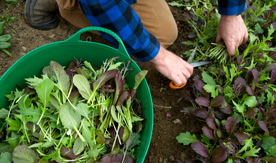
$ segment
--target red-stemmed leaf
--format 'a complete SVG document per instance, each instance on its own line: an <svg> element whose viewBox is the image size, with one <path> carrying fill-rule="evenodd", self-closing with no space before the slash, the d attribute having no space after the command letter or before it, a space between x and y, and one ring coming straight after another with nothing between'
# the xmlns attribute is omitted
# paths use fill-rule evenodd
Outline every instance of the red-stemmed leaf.
<svg viewBox="0 0 276 163"><path fill-rule="evenodd" d="M112 78L113 78L118 74L118 70L111 70L107 71L100 76L93 84L93 90L97 90L102 86L109 80Z"/></svg>
<svg viewBox="0 0 276 163"><path fill-rule="evenodd" d="M132 89L130 90L129 91L129 96L131 97L132 101L133 101L136 96L137 92L136 89Z"/></svg>
<svg viewBox="0 0 276 163"><path fill-rule="evenodd" d="M273 84L275 82L276 78L276 69L273 69L270 73L270 79L269 84Z"/></svg>
<svg viewBox="0 0 276 163"><path fill-rule="evenodd" d="M255 68L253 68L252 71L253 76L254 76L255 83L257 86L259 79L259 73L257 69Z"/></svg>
<svg viewBox="0 0 276 163"><path fill-rule="evenodd" d="M219 107L219 110L224 113L227 114L233 114L233 110L232 106L225 101L225 103Z"/></svg>
<svg viewBox="0 0 276 163"><path fill-rule="evenodd" d="M234 93L238 95L238 96L243 95L246 90L246 82L243 78L239 77L235 80L233 89Z"/></svg>
<svg viewBox="0 0 276 163"><path fill-rule="evenodd" d="M206 120L206 122L210 128L214 129L215 131L217 128L215 124L214 119L210 117L209 116Z"/></svg>
<svg viewBox="0 0 276 163"><path fill-rule="evenodd" d="M271 75L271 71L276 69L276 64L275 63L271 63L269 66L269 77Z"/></svg>
<svg viewBox="0 0 276 163"><path fill-rule="evenodd" d="M125 90L125 92L124 90L118 99L117 104L117 106L123 105L122 104L126 99L129 95L129 92Z"/></svg>
<svg viewBox="0 0 276 163"><path fill-rule="evenodd" d="M224 148L220 146L216 148L213 150L211 161L211 162L218 163L225 161L227 158L227 152L225 148L224 150Z"/></svg>
<svg viewBox="0 0 276 163"><path fill-rule="evenodd" d="M203 119L207 118L208 114L208 113L205 109L201 108L197 108L193 110L193 114L198 117Z"/></svg>
<svg viewBox="0 0 276 163"><path fill-rule="evenodd" d="M276 51L271 51L269 54L270 57L275 61L276 61Z"/></svg>
<svg viewBox="0 0 276 163"><path fill-rule="evenodd" d="M210 100L208 98L204 97L197 97L195 100L198 104L205 107L209 107L210 105Z"/></svg>
<svg viewBox="0 0 276 163"><path fill-rule="evenodd" d="M67 69L65 70L71 70L75 68L76 67L76 63L73 61L71 61Z"/></svg>
<svg viewBox="0 0 276 163"><path fill-rule="evenodd" d="M250 6L250 7L253 11L254 13L256 11L256 7L254 6Z"/></svg>
<svg viewBox="0 0 276 163"><path fill-rule="evenodd" d="M270 41L266 41L266 44L270 45L268 46L270 47L274 44Z"/></svg>
<svg viewBox="0 0 276 163"><path fill-rule="evenodd" d="M276 22L273 22L272 24L274 29L276 30Z"/></svg>
<svg viewBox="0 0 276 163"><path fill-rule="evenodd" d="M116 89L118 89L119 93L118 95L120 96L124 90L124 84L121 73L119 73L115 75Z"/></svg>
<svg viewBox="0 0 276 163"><path fill-rule="evenodd" d="M210 127L205 126L201 128L203 129L202 130L205 135L209 138L214 140L214 135L213 137L212 129L208 128Z"/></svg>
<svg viewBox="0 0 276 163"><path fill-rule="evenodd" d="M250 68L247 72L247 76L248 84L250 84L252 82L253 78L252 70Z"/></svg>
<svg viewBox="0 0 276 163"><path fill-rule="evenodd" d="M256 108L251 108L249 109L248 109L246 113L244 115L245 118L250 119L254 119L256 115L256 110L255 112Z"/></svg>
<svg viewBox="0 0 276 163"><path fill-rule="evenodd" d="M223 96L216 96L215 98L211 100L211 107L216 107L220 106L225 103L225 100Z"/></svg>
<svg viewBox="0 0 276 163"><path fill-rule="evenodd" d="M247 73L248 83L249 85L252 81L254 77L255 83L255 85L257 85L259 80L259 73L257 69L255 68L251 69L253 70L248 70Z"/></svg>
<svg viewBox="0 0 276 163"><path fill-rule="evenodd" d="M235 131L236 127L237 124L235 119L232 117L228 117L225 123L225 127L228 134L230 135L231 133Z"/></svg>
<svg viewBox="0 0 276 163"><path fill-rule="evenodd" d="M245 144L244 140L248 139L251 137L246 134L242 132L237 132L239 133L234 133L234 134L238 140L241 145L244 145Z"/></svg>
<svg viewBox="0 0 276 163"><path fill-rule="evenodd" d="M205 85L206 84L201 81L203 80L196 80L194 83L195 86L197 90L203 94L204 96L209 97L209 92L208 94L204 88L203 88Z"/></svg>
<svg viewBox="0 0 276 163"><path fill-rule="evenodd" d="M103 158L101 161L101 163L123 163L121 162L125 163L133 163L135 162L133 158L131 156L127 155L124 156L124 154L111 154L113 155L108 155L104 157ZM124 162L123 161L124 159Z"/></svg>
<svg viewBox="0 0 276 163"><path fill-rule="evenodd" d="M237 57L237 61L239 65L241 64L243 57L243 55L238 55Z"/></svg>
<svg viewBox="0 0 276 163"><path fill-rule="evenodd" d="M209 152L207 148L203 143L199 142L195 142L191 144L191 148L198 154L206 158L207 158L211 157L209 156Z"/></svg>
<svg viewBox="0 0 276 163"><path fill-rule="evenodd" d="M239 159L234 159L234 162L237 163L241 163L241 160Z"/></svg>
<svg viewBox="0 0 276 163"><path fill-rule="evenodd" d="M251 157L246 157L246 159L247 163L255 163L255 160Z"/></svg>
<svg viewBox="0 0 276 163"><path fill-rule="evenodd" d="M254 96L254 94L251 88L247 85L244 87L246 87L246 91L249 95Z"/></svg>
<svg viewBox="0 0 276 163"><path fill-rule="evenodd" d="M70 160L73 159L71 160L75 159L81 155L79 154L80 155L75 155L73 151L73 148L67 148L63 146L62 146L60 150L60 155L65 158Z"/></svg>
<svg viewBox="0 0 276 163"><path fill-rule="evenodd" d="M268 135L269 137L269 131L265 122L263 121L259 121L258 123L261 129L265 131Z"/></svg>

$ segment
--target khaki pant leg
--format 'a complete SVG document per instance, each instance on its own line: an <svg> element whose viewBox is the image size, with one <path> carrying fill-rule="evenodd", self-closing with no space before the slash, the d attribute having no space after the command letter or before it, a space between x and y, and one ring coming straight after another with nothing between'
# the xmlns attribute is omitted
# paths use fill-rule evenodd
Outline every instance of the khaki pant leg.
<svg viewBox="0 0 276 163"><path fill-rule="evenodd" d="M165 0L137 0L137 3L136 3L132 5L133 8L140 18L145 28L151 33L159 40L161 45L165 48L166 48L173 44L176 39L178 35L178 31L176 23L168 5Z"/></svg>
<svg viewBox="0 0 276 163"><path fill-rule="evenodd" d="M151 33L159 40L161 45L166 48L173 44L177 37L178 33L178 29L173 16L170 10L168 5L165 0L137 0L137 3L131 5L140 18L145 28ZM56 0L58 4L60 13L63 18L73 25L79 28L84 28L92 25L86 18L82 11L80 6L77 0ZM98 34L98 32L92 32Z"/></svg>
<svg viewBox="0 0 276 163"><path fill-rule="evenodd" d="M84 28L89 26L93 26L91 24L86 18L82 11L80 6L78 2L78 0L56 0L58 4L59 10L60 13L63 18L73 25L79 28Z"/></svg>

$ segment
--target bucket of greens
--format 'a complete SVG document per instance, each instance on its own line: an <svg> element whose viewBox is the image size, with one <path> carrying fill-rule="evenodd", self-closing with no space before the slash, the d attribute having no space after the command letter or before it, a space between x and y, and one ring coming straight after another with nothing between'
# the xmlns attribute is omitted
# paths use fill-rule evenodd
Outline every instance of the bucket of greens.
<svg viewBox="0 0 276 163"><path fill-rule="evenodd" d="M145 77L147 71L141 71L139 67L129 56L121 40L116 34L109 30L97 27L89 27L81 30L67 40L44 45L30 52L21 58L13 65L8 70L0 79L0 152L0 162L28 163L37 162L101 162L105 163L120 162L133 162L142 163L146 155L151 139L153 124L153 112L151 96ZM104 32L114 37L119 43L118 50L100 43L80 41L80 34L91 30Z"/></svg>

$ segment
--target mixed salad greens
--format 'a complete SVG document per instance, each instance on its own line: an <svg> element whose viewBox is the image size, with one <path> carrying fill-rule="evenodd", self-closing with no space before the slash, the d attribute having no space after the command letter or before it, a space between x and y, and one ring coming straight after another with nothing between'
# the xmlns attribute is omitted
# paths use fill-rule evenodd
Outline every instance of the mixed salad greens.
<svg viewBox="0 0 276 163"><path fill-rule="evenodd" d="M146 69L142 71L135 76L135 86L131 89L126 82L126 76L131 69L127 69L132 60L127 63L114 61L119 57L115 57L105 61L100 69L85 61L72 61L69 66L65 69L57 62L51 61L49 66L43 68L41 77L26 78L27 87L23 89L17 89L10 94L6 96L10 102L9 108L4 108L0 109L0 117L5 119L4 123L0 126L0 162L28 163L37 162L43 163L52 162L101 162L105 163L118 162L135 162L135 156L139 150L140 138L140 132L143 127L143 121L145 120L141 115L142 106L140 101L135 98L137 88L147 73Z"/></svg>

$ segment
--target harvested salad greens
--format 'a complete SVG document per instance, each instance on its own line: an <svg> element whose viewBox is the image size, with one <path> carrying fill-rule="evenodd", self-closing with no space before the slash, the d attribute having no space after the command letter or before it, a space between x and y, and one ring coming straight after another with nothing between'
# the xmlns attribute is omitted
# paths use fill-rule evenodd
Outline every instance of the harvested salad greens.
<svg viewBox="0 0 276 163"><path fill-rule="evenodd" d="M140 132L143 127L142 123L145 119L141 115L142 106L140 101L135 98L137 89L147 73L146 69L135 76L135 86L131 90L126 82L126 77L129 71L128 67L131 62L129 59L128 63L114 61L118 58L114 57L104 62L101 68L97 68L86 61L72 61L66 70L57 62L51 61L49 66L43 68L41 77L30 78L26 79L27 87L21 90L17 89L10 94L6 96L10 102L9 108L4 108L0 109L0 118L5 118L5 122L0 127L0 162L29 163L37 162L41 163L54 162L100 162L104 163L121 162L130 163L135 162L135 156L139 150L140 138Z"/></svg>

